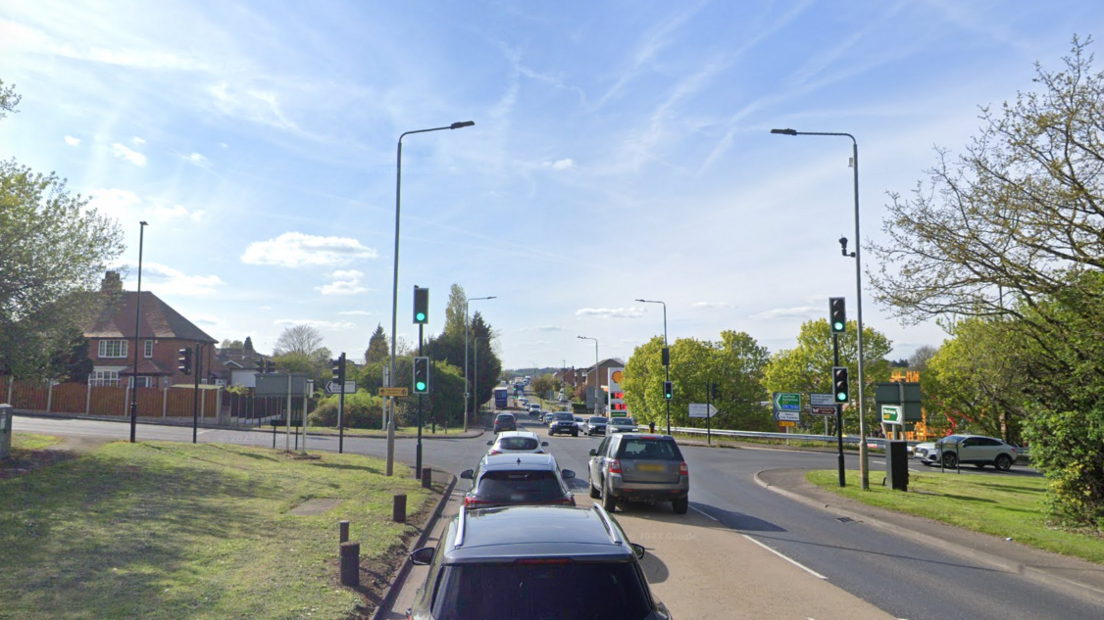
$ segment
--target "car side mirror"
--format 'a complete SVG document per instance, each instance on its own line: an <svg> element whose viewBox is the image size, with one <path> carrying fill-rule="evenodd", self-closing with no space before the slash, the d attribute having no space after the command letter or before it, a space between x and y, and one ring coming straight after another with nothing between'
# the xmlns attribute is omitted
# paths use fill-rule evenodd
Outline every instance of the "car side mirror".
<svg viewBox="0 0 1104 620"><path fill-rule="evenodd" d="M639 559L644 557L646 551L644 546L637 543L630 543L635 555Z"/></svg>
<svg viewBox="0 0 1104 620"><path fill-rule="evenodd" d="M577 476L573 470L565 469L561 471L561 477L566 480L569 479L573 479Z"/></svg>
<svg viewBox="0 0 1104 620"><path fill-rule="evenodd" d="M493 446L494 441L489 441L485 444L488 446Z"/></svg>
<svg viewBox="0 0 1104 620"><path fill-rule="evenodd" d="M542 442L541 445L542 447L546 447L550 444L547 442Z"/></svg>
<svg viewBox="0 0 1104 620"><path fill-rule="evenodd" d="M473 478L474 470L471 469L467 470L461 471L460 478L465 479L471 479Z"/></svg>
<svg viewBox="0 0 1104 620"><path fill-rule="evenodd" d="M597 451L596 449L592 449L589 451L589 455L592 456L597 456Z"/></svg>
<svg viewBox="0 0 1104 620"><path fill-rule="evenodd" d="M412 552L409 556L411 563L417 565L427 565L431 564L435 550L433 547L423 547Z"/></svg>

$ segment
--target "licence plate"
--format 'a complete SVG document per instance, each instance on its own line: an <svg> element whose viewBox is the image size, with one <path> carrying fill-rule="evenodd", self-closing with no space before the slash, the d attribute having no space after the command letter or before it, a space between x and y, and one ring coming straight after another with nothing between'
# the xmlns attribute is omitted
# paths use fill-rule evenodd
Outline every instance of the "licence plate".
<svg viewBox="0 0 1104 620"><path fill-rule="evenodd" d="M641 464L637 467L639 471L654 472L659 472L665 469L663 465L655 464Z"/></svg>

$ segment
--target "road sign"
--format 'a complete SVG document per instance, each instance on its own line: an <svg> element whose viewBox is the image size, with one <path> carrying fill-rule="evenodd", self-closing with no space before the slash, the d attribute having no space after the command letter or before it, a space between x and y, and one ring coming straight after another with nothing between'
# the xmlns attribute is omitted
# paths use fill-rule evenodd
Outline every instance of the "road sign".
<svg viewBox="0 0 1104 620"><path fill-rule="evenodd" d="M325 387L325 391L330 394L334 394L342 392L339 382L333 381L328 381ZM346 394L352 394L356 392L356 380L347 380L344 384L344 388L343 392Z"/></svg>
<svg viewBox="0 0 1104 620"><path fill-rule="evenodd" d="M709 405L701 403L693 403L689 405L689 417L694 418L712 418L718 411L714 406L710 404Z"/></svg>
<svg viewBox="0 0 1104 620"><path fill-rule="evenodd" d="M774 420L779 421L796 421L800 420L801 401L801 394L797 393L772 393L772 400Z"/></svg>
<svg viewBox="0 0 1104 620"><path fill-rule="evenodd" d="M782 420L777 423L783 427L795 427L796 425L796 421Z"/></svg>
<svg viewBox="0 0 1104 620"><path fill-rule="evenodd" d="M903 415L902 406L896 405L882 405L881 408L882 423L887 424L901 424L904 422Z"/></svg>
<svg viewBox="0 0 1104 620"><path fill-rule="evenodd" d="M810 406L834 406L835 404L832 394L809 394Z"/></svg>
<svg viewBox="0 0 1104 620"><path fill-rule="evenodd" d="M826 416L835 415L836 409L834 405L829 406L817 405L811 405L810 410L810 414L815 415L822 415Z"/></svg>
<svg viewBox="0 0 1104 620"><path fill-rule="evenodd" d="M408 388L404 387L394 387L396 388L380 387L378 395L384 397L404 397L408 395Z"/></svg>

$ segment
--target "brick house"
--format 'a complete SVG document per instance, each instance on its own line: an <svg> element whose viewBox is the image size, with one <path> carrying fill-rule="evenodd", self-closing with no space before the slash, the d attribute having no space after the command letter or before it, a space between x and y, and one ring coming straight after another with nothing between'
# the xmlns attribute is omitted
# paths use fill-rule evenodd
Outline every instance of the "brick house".
<svg viewBox="0 0 1104 620"><path fill-rule="evenodd" d="M599 370L597 380L597 384L599 388L604 387L608 384L608 368L619 368L624 367L624 362L615 358L607 358L599 363L598 368ZM595 387L595 367L592 366L586 369L583 383L588 387Z"/></svg>
<svg viewBox="0 0 1104 620"><path fill-rule="evenodd" d="M195 379L178 371L179 349L200 347L200 383L215 383L220 374L226 374L226 368L215 360L215 340L152 293L142 291L137 336L139 353L137 379L138 387L168 387L172 385L193 383ZM88 381L95 386L130 386L134 370L135 318L139 292L122 291L117 306L106 309L84 335L89 341L89 354L94 367ZM108 271L100 288L105 291L122 289L119 273ZM193 358L193 373L198 365Z"/></svg>

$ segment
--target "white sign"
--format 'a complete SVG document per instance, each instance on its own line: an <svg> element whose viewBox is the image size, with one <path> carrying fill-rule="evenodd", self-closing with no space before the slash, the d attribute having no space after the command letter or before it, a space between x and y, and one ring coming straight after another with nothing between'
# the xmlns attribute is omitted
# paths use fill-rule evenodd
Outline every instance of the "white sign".
<svg viewBox="0 0 1104 620"><path fill-rule="evenodd" d="M694 418L711 418L717 413L717 409L713 405L709 404L709 405L701 403L691 403L689 406L689 417Z"/></svg>
<svg viewBox="0 0 1104 620"><path fill-rule="evenodd" d="M345 383L343 392L346 394L352 394L356 393L356 380L347 380ZM326 385L326 392L332 394L342 392L338 383L330 380Z"/></svg>
<svg viewBox="0 0 1104 620"><path fill-rule="evenodd" d="M812 406L833 406L836 404L832 394L809 394L810 404Z"/></svg>
<svg viewBox="0 0 1104 620"><path fill-rule="evenodd" d="M800 411L784 411L778 411L775 415L775 419L778 421L789 421L796 422L800 421Z"/></svg>

